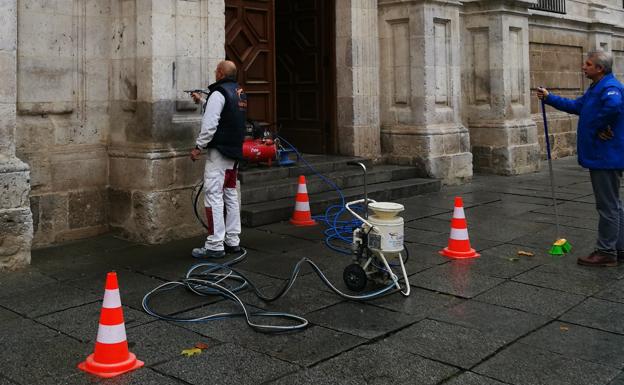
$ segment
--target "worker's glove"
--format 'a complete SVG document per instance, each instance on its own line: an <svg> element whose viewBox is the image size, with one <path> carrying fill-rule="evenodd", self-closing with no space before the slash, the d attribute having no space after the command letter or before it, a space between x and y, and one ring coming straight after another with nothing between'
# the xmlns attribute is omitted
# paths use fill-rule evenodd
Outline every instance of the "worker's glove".
<svg viewBox="0 0 624 385"><path fill-rule="evenodd" d="M613 139L614 135L614 134L610 126L607 126L607 129L599 132L598 135L599 138L604 141L608 140Z"/></svg>
<svg viewBox="0 0 624 385"><path fill-rule="evenodd" d="M195 161L199 159L201 152L201 150L197 147L193 149L192 148L190 157L192 161Z"/></svg>

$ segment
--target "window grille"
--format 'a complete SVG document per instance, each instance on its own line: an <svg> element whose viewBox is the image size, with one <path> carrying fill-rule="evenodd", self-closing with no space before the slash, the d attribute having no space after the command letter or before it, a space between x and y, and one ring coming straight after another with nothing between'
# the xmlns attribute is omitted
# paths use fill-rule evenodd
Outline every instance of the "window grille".
<svg viewBox="0 0 624 385"><path fill-rule="evenodd" d="M538 3L532 7L533 9L550 12L557 13L565 14L566 12L565 0L538 0Z"/></svg>

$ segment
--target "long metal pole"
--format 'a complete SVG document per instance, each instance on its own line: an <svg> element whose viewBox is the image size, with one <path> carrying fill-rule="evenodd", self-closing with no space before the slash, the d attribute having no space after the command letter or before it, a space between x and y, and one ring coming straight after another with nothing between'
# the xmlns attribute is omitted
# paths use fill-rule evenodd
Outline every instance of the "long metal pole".
<svg viewBox="0 0 624 385"><path fill-rule="evenodd" d="M545 102L542 98L541 104L544 126L546 148L547 150L547 158L549 167L549 171L551 188L551 192L553 203L555 216L556 228L556 234L558 240L560 237L560 230L558 212L557 207L557 203L555 193L555 183L551 157L551 151L549 137L548 126L546 114L546 109Z"/></svg>

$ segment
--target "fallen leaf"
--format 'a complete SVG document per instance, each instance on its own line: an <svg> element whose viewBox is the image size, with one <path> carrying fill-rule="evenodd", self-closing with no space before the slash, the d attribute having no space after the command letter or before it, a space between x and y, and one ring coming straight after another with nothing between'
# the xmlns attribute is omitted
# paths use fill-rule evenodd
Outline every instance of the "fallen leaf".
<svg viewBox="0 0 624 385"><path fill-rule="evenodd" d="M529 252L521 250L517 252L518 255L531 257L534 256L534 253Z"/></svg>
<svg viewBox="0 0 624 385"><path fill-rule="evenodd" d="M570 329L566 326L560 326L560 330L563 331L567 331Z"/></svg>
<svg viewBox="0 0 624 385"><path fill-rule="evenodd" d="M186 349L182 350L181 354L185 355L188 357L198 354L201 354L202 350L198 348L193 348L189 349Z"/></svg>
<svg viewBox="0 0 624 385"><path fill-rule="evenodd" d="M208 344L201 342L197 342L199 343L196 343L194 347L198 349L199 349L203 350L208 348L209 347Z"/></svg>
<svg viewBox="0 0 624 385"><path fill-rule="evenodd" d="M515 257L508 257L510 258L506 258L510 261L515 262L519 261L519 258Z"/></svg>

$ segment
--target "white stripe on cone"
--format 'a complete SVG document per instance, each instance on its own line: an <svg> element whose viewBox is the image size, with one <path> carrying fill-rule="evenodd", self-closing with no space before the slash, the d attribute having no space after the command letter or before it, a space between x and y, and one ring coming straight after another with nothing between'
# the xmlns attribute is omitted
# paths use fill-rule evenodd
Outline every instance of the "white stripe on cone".
<svg viewBox="0 0 624 385"><path fill-rule="evenodd" d="M98 329L97 338L97 342L107 344L113 344L122 342L126 341L126 336L125 325L126 324L122 323L117 325L104 325L100 324Z"/></svg>
<svg viewBox="0 0 624 385"><path fill-rule="evenodd" d="M463 207L455 207L454 209L453 218L458 219L465 219L465 215Z"/></svg>
<svg viewBox="0 0 624 385"><path fill-rule="evenodd" d="M296 201L295 207L295 211L310 211L310 209L309 202L307 201L304 202Z"/></svg>
<svg viewBox="0 0 624 385"><path fill-rule="evenodd" d="M467 229L461 229L451 228L450 238L456 240L468 240L469 238Z"/></svg>
<svg viewBox="0 0 624 385"><path fill-rule="evenodd" d="M105 291L102 307L105 308L112 309L121 307L119 289L115 289L111 290L107 289Z"/></svg>
<svg viewBox="0 0 624 385"><path fill-rule="evenodd" d="M307 186L304 184L299 184L298 187L298 193L307 193Z"/></svg>

